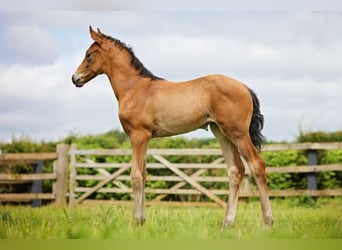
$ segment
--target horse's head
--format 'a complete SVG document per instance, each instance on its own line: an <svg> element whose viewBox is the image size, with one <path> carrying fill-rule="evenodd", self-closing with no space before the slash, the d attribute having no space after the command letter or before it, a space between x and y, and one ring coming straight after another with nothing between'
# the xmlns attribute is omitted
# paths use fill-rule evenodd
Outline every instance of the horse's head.
<svg viewBox="0 0 342 250"><path fill-rule="evenodd" d="M94 42L88 49L86 52L85 57L73 75L72 80L76 87L81 87L90 80L100 74L105 73L105 68L107 64L106 62L106 58L105 54L108 49L108 41L105 37L100 31L96 32L90 27L90 35Z"/></svg>

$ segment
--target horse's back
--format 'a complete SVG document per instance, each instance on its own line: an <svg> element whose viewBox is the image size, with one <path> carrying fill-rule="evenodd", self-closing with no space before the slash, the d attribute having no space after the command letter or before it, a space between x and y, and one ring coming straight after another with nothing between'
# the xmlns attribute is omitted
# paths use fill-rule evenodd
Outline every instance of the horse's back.
<svg viewBox="0 0 342 250"><path fill-rule="evenodd" d="M247 86L243 83L233 78L220 74L212 74L195 79L188 82L194 85L201 85L202 91L210 95L210 99L215 102L222 101L233 103L243 102L245 101L251 104L251 97Z"/></svg>

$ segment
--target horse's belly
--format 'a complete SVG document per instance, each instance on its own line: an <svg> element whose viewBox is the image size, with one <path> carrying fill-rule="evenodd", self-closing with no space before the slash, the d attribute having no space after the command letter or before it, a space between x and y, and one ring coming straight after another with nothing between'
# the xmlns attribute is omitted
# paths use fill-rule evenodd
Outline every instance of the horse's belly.
<svg viewBox="0 0 342 250"><path fill-rule="evenodd" d="M162 137L175 135L182 134L189 132L190 132L199 128L206 129L208 125L211 120L206 118L199 118L201 119L191 120L187 120L179 119L163 121L163 122L158 121L154 124L152 136L155 137Z"/></svg>
<svg viewBox="0 0 342 250"><path fill-rule="evenodd" d="M195 88L191 93L183 91L181 95L175 97L172 93L163 96L164 98L161 97L154 102L155 108L153 130L153 137L161 137L181 134L189 132L203 127L210 122L213 121L212 118L209 105L209 98L196 92Z"/></svg>

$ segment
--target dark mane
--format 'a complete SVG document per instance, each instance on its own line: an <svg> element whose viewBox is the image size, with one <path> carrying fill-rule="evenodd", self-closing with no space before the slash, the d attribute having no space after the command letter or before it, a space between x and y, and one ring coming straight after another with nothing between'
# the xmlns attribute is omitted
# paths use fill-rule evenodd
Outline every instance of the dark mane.
<svg viewBox="0 0 342 250"><path fill-rule="evenodd" d="M123 42L118 39L111 37L102 33L101 33L106 39L110 40L115 43L115 45L122 49L126 50L129 54L131 58L131 66L135 68L133 69L136 69L140 76L144 77L149 78L152 80L162 80L164 79L157 76L156 76L144 66L140 60L136 57L131 47L127 45Z"/></svg>

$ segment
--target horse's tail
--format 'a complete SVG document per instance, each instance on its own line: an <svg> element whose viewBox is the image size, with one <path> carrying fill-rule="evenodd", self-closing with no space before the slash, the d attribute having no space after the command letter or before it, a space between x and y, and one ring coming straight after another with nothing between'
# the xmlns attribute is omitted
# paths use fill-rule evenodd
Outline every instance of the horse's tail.
<svg viewBox="0 0 342 250"><path fill-rule="evenodd" d="M252 141L254 145L259 152L261 151L261 147L264 140L265 139L261 132L263 128L264 124L264 116L261 114L260 109L260 104L258 99L256 95L252 90L248 88L249 91L253 101L253 112L251 121L249 129L249 133Z"/></svg>

